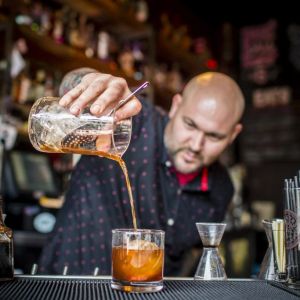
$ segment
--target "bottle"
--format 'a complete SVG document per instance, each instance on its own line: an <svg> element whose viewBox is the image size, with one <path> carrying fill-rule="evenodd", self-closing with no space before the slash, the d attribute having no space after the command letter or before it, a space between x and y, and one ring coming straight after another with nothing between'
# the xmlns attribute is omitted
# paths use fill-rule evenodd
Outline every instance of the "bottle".
<svg viewBox="0 0 300 300"><path fill-rule="evenodd" d="M4 221L2 209L2 199L0 195L0 281L10 280L13 279L14 275L14 267L13 246L13 234L11 229L5 226Z"/></svg>

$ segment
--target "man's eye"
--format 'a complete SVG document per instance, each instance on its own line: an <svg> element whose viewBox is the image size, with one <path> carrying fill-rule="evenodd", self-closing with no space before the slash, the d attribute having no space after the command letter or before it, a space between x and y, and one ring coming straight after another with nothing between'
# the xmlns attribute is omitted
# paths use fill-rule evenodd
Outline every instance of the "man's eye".
<svg viewBox="0 0 300 300"><path fill-rule="evenodd" d="M195 128L195 125L193 123L186 121L185 120L185 125L189 128Z"/></svg>
<svg viewBox="0 0 300 300"><path fill-rule="evenodd" d="M223 139L222 138L222 137L215 135L206 135L206 136L210 141L217 142Z"/></svg>

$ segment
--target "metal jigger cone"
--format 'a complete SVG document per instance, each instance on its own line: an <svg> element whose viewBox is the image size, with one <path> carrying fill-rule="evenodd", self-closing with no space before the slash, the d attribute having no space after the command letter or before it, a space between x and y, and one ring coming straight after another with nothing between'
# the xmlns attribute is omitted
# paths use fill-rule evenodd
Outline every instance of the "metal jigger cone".
<svg viewBox="0 0 300 300"><path fill-rule="evenodd" d="M269 245L262 262L259 275L259 279L271 280L275 280L276 279L276 275L274 258L273 247L272 226L272 221L267 220L263 220L262 222L264 230L265 230Z"/></svg>
<svg viewBox="0 0 300 300"><path fill-rule="evenodd" d="M218 248L224 233L226 225L225 223L196 223L197 228L203 245L203 250L199 264L197 270L195 274L194 279L201 280L226 280L227 278L222 261L219 255Z"/></svg>

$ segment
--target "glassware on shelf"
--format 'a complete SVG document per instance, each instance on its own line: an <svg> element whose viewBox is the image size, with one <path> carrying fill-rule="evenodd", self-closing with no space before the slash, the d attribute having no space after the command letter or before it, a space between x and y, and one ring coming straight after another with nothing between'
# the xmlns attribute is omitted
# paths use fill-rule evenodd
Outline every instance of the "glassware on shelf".
<svg viewBox="0 0 300 300"><path fill-rule="evenodd" d="M203 245L203 250L197 270L194 277L195 280L226 280L227 276L220 256L218 250L221 240L225 230L226 224L224 223L196 223L197 228Z"/></svg>

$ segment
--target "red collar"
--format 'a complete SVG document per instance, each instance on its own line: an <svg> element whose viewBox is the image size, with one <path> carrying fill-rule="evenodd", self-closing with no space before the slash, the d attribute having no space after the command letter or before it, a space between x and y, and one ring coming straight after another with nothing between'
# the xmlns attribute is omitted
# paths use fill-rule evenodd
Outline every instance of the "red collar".
<svg viewBox="0 0 300 300"><path fill-rule="evenodd" d="M174 171L181 187L187 184L193 180L198 176L200 175L200 173L199 171L187 174L185 174L178 172L175 168ZM200 187L201 191L208 191L208 169L207 167L203 167L201 174L200 183Z"/></svg>

